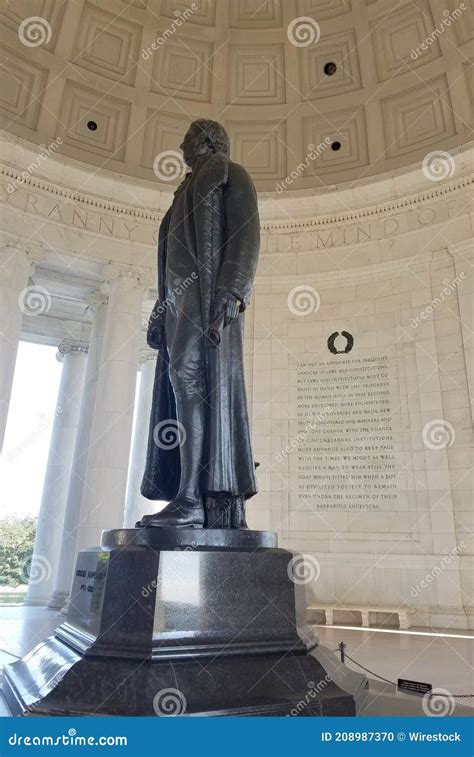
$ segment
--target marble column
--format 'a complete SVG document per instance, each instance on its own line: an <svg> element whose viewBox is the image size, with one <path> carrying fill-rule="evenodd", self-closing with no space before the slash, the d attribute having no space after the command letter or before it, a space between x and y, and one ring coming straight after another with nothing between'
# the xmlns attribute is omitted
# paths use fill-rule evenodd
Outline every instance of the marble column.
<svg viewBox="0 0 474 757"><path fill-rule="evenodd" d="M54 609L60 609L64 606L69 595L76 555L76 538L83 492L86 466L91 434L92 422L95 404L105 325L107 297L99 292L89 295L88 306L93 315L84 386L82 396L79 420L68 492L55 588L47 607Z"/></svg>
<svg viewBox="0 0 474 757"><path fill-rule="evenodd" d="M23 315L38 312L38 307L43 313L50 303L49 294L28 286L29 277L33 272L35 263L42 262L45 256L39 245L32 245L8 239L0 243L0 391L0 453L3 445L17 353Z"/></svg>
<svg viewBox="0 0 474 757"><path fill-rule="evenodd" d="M141 325L141 317L144 288L152 286L153 279L149 271L126 266L108 265L104 271L109 299L107 308L102 355L85 477L79 524L77 530L77 550L100 544L102 529L122 527L123 521L131 440Z"/></svg>
<svg viewBox="0 0 474 757"><path fill-rule="evenodd" d="M124 523L124 528L133 528L135 524L143 515L157 512L157 503L149 500L141 495L140 488L144 470L154 381L157 356L157 350L142 350L139 359L141 377L137 403L133 440L128 479Z"/></svg>
<svg viewBox="0 0 474 757"><path fill-rule="evenodd" d="M87 353L87 348L83 345L64 340L59 346L58 358L63 364L61 379L54 419L49 453L37 526L33 555L29 572L30 579L24 605L46 605L50 597L56 578L69 484L71 473L74 447L77 432Z"/></svg>

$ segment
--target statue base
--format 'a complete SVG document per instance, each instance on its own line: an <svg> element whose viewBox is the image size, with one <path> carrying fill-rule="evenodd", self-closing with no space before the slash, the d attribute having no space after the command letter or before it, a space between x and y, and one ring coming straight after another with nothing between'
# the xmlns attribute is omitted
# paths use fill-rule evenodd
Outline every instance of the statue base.
<svg viewBox="0 0 474 757"><path fill-rule="evenodd" d="M292 567L302 557L277 547L275 534L245 530L141 529L105 531L101 546L79 552L67 618L54 634L24 658L5 667L4 695L13 714L24 715L319 715L356 715L367 696L367 678L342 666L336 655L321 647L305 620L306 607L304 586L293 580Z"/></svg>

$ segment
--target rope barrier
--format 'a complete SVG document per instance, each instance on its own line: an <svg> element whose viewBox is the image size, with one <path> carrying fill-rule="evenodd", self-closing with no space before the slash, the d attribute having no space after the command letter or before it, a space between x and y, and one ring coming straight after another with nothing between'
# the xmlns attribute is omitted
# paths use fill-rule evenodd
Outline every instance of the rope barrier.
<svg viewBox="0 0 474 757"><path fill-rule="evenodd" d="M341 653L341 662L343 656L344 656L356 665L371 675L393 686L397 687L397 683L386 678L380 675L359 663L348 654L346 650L346 645L342 641L338 649ZM453 693L445 694L435 691L427 696L432 697L440 697L440 696L456 698L474 698L474 694L457 694ZM344 645L344 649L341 648L341 645ZM410 693L404 691L401 693Z"/></svg>
<svg viewBox="0 0 474 757"><path fill-rule="evenodd" d="M9 651L2 648L0 648L0 652L6 653L6 654L11 656L19 660L22 658L14 654Z"/></svg>
<svg viewBox="0 0 474 757"><path fill-rule="evenodd" d="M362 665L356 661L350 656L349 656L346 651L345 655L349 660L368 673L378 678L391 685L397 686L395 685L398 685L394 682L387 679Z"/></svg>

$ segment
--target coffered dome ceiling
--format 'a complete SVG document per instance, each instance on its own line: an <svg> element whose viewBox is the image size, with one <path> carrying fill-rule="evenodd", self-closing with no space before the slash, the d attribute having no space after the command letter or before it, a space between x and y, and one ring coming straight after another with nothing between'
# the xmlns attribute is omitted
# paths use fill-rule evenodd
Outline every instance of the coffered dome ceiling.
<svg viewBox="0 0 474 757"><path fill-rule="evenodd" d="M175 183L180 179L160 166L157 157L176 149L192 118L211 117L224 123L232 139L232 157L247 167L261 191L323 187L359 179L421 161L430 151L453 149L469 140L470 106L473 78L468 65L473 16L471 0L399 0L190 0L188 4L174 0L8 0L1 5L2 43L1 126L23 138L47 146L58 139L56 151L78 160L143 179Z"/></svg>

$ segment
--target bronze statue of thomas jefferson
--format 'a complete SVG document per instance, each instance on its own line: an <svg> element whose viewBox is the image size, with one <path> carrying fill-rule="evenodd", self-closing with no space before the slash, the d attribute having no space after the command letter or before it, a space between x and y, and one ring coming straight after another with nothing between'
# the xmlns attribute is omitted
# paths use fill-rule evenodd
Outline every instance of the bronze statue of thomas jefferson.
<svg viewBox="0 0 474 757"><path fill-rule="evenodd" d="M256 192L247 170L229 159L229 140L225 129L218 122L202 119L192 123L181 145L185 162L191 169L178 188L160 227L158 249L158 300L150 317L147 343L158 350L146 465L141 491L149 499L170 501L161 512L143 519L140 524L165 527L205 527L245 528L245 500L256 493L255 465L251 447L243 367L243 341L244 311L249 302L259 253L259 221Z"/></svg>

